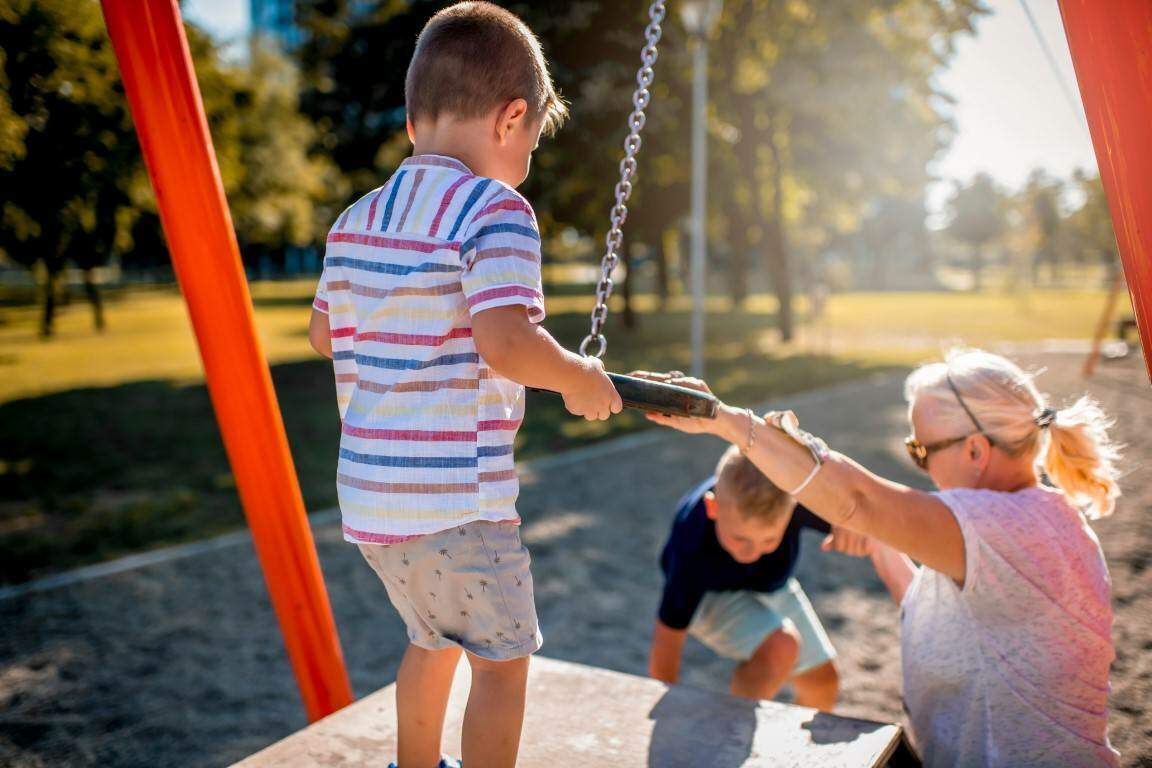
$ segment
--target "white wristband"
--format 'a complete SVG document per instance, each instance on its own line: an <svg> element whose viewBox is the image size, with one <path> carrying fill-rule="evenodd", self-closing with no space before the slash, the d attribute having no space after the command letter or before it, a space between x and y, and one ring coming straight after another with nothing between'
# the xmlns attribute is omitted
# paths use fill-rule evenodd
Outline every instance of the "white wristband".
<svg viewBox="0 0 1152 768"><path fill-rule="evenodd" d="M815 477L823 465L821 462L817 462L808 475L800 485L792 491L788 492L790 496L794 497L805 490Z"/></svg>

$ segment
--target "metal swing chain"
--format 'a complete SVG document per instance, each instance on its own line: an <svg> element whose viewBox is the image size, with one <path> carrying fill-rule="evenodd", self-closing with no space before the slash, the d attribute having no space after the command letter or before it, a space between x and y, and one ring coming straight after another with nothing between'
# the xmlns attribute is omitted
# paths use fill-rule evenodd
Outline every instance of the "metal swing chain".
<svg viewBox="0 0 1152 768"><path fill-rule="evenodd" d="M596 304L591 314L591 329L580 345L579 350L582 356L589 356L588 347L593 342L598 342L598 349L593 356L599 359L606 352L607 342L602 332L608 313L608 302L613 290L612 272L618 263L623 236L622 228L628 213L626 204L632 192L632 179L637 169L636 157L641 147L641 132L646 122L645 110L649 104L651 96L649 89L654 79L654 65L658 55L657 47L662 35L662 23L666 13L665 0L653 0L648 11L650 21L645 30L646 43L641 52L641 65L636 77L637 85L632 98L634 108L628 118L629 132L624 142L625 155L620 164L620 179L615 188L615 203L610 212L611 225L605 241L606 250L601 263L601 277L596 289Z"/></svg>

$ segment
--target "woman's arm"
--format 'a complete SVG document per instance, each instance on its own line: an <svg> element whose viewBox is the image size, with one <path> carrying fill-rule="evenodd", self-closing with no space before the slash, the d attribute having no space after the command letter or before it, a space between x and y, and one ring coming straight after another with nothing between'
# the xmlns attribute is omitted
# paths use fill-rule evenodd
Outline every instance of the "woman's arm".
<svg viewBox="0 0 1152 768"><path fill-rule="evenodd" d="M651 677L674 685L678 680L683 648L687 634L687 630L670 628L657 618L654 630L650 653L649 672Z"/></svg>
<svg viewBox="0 0 1152 768"><path fill-rule="evenodd" d="M871 558L878 575L888 589L894 601L898 604L902 603L904 596L916 573L916 567L908 556L886 545L881 544L875 546L872 552Z"/></svg>
<svg viewBox="0 0 1152 768"><path fill-rule="evenodd" d="M965 573L964 543L958 523L946 505L933 495L881 478L840 454L833 452L797 498L803 505L832 524L872 537L947 575L962 586ZM782 431L754 416L749 420L748 412L723 405L714 421L650 415L650 420L689 432L710 432L743 448L752 443L747 457L771 480L786 492L799 487L810 475L814 462L810 452ZM688 379L676 379L675 384L704 388L701 382Z"/></svg>

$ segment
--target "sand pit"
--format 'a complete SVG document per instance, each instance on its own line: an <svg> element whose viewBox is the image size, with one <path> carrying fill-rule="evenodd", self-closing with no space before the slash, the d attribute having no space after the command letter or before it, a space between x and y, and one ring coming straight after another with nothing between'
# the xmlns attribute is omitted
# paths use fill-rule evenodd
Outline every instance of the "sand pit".
<svg viewBox="0 0 1152 768"><path fill-rule="evenodd" d="M306 724L251 545L243 541L212 552L0 602L0 763L6 766L221 766L241 759ZM652 432L572 456L537 462L523 485L524 536L533 553L546 655L642 675L660 582L656 561L676 498L711 469L723 446L713 439ZM1152 695L1152 413L1152 393L1140 359L1103 364L1089 388L1118 420L1117 435L1128 444L1124 496L1114 516L1096 525L1112 570L1118 658L1113 669L1111 735L1125 766L1152 766L1152 724L1146 714ZM799 575L839 648L844 690L839 713L877 720L901 718L897 612L866 562L820 553L814 536L807 538ZM392 681L405 638L374 575L330 523L317 529L317 542L354 686L360 697ZM924 483L903 456L904 415L898 378L840 386L780 403L796 408L806 426L874 470L901 480ZM1083 390L1077 355L1017 356L1027 366L1048 366L1040 388L1065 397ZM692 642L685 661L685 683L723 689L730 666Z"/></svg>

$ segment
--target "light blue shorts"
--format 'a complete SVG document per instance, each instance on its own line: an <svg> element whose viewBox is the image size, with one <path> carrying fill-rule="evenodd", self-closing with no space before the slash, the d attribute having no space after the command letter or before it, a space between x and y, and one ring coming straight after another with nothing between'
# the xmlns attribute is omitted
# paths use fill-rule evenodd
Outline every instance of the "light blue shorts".
<svg viewBox="0 0 1152 768"><path fill-rule="evenodd" d="M797 631L800 638L800 651L793 673L799 674L833 660L837 653L798 580L791 578L784 587L773 593L765 593L750 591L710 592L706 593L689 628L689 633L720 656L739 661L748 660L768 636L789 622Z"/></svg>

